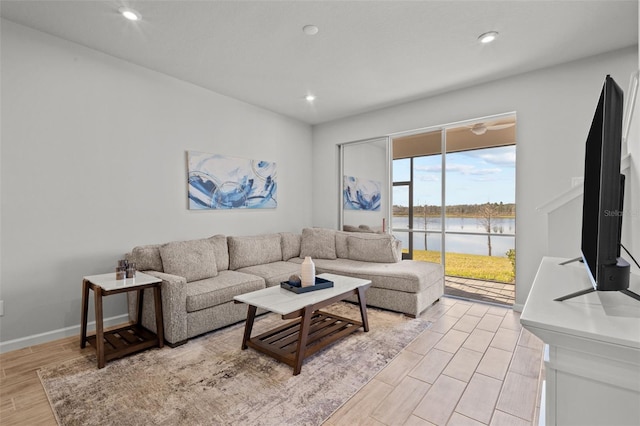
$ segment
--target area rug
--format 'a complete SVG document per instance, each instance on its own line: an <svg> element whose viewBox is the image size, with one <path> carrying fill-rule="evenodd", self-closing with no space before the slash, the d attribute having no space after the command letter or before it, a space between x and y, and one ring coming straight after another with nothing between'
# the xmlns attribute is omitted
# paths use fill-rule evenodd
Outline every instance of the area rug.
<svg viewBox="0 0 640 426"><path fill-rule="evenodd" d="M292 368L252 349L240 350L244 324L238 324L188 341L185 345L175 348L156 348L109 363L102 369L97 369L95 355L84 356L39 370L39 375L57 420L62 425L319 425L369 381L405 347L431 324L425 320L408 318L400 314L368 308L370 330L367 334L361 330L341 340L306 359L298 376L293 376ZM253 336L282 323L281 318L273 313L256 318ZM329 309L333 313L355 319L359 318L358 306L340 302Z"/></svg>

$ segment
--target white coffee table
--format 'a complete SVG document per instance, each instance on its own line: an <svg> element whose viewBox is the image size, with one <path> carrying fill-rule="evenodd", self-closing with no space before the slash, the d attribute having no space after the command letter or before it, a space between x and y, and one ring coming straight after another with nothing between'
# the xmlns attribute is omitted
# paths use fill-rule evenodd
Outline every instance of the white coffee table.
<svg viewBox="0 0 640 426"><path fill-rule="evenodd" d="M244 303L248 305L248 311L242 345L243 350L249 347L266 354L293 367L295 376L300 373L303 360L323 348L337 340L356 331L362 326L365 332L369 330L366 307L365 291L370 287L372 281L332 274L319 274L320 277L334 282L334 287L298 294L276 286L233 297L236 303ZM251 334L256 313L258 308L279 314L285 319L298 319L254 337ZM361 314L361 322L318 310L347 298L352 295L357 295Z"/></svg>

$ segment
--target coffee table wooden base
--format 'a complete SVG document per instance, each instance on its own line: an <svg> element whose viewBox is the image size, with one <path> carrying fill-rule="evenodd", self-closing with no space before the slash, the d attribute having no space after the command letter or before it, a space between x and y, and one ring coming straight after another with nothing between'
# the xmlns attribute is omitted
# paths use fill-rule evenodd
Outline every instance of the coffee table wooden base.
<svg viewBox="0 0 640 426"><path fill-rule="evenodd" d="M365 291L370 284L359 287L352 291L321 302L315 305L307 305L300 311L294 312L288 315L283 315L283 319L299 318L295 320L254 337L251 334L257 310L256 306L249 305L242 345L243 350L249 347L273 357L277 360L293 367L293 375L299 375L304 359L340 339L358 330L362 327L365 332L369 331L366 308ZM361 322L318 310L331 304L344 299L351 294L357 295L361 314Z"/></svg>
<svg viewBox="0 0 640 426"><path fill-rule="evenodd" d="M294 368L294 375L299 374L303 360L341 338L353 333L362 327L362 323L357 321L320 311L313 313L309 321L305 349L300 351L300 358L298 354L298 349L300 338L302 318L296 320L247 340L247 346L271 356L276 359L289 365Z"/></svg>

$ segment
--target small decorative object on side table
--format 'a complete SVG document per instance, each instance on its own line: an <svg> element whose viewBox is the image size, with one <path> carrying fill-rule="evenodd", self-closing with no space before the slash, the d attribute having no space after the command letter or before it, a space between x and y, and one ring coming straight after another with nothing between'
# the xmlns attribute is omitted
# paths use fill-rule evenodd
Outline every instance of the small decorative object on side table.
<svg viewBox="0 0 640 426"><path fill-rule="evenodd" d="M163 321L161 297L161 286L162 280L146 274L138 273L131 278L122 278L116 272L98 275L88 276L83 277L82 303L81 338L80 347L85 348L87 341L96 348L98 368L103 368L106 362L156 345L161 348L164 344L163 329ZM138 291L138 299L137 322L133 324L127 324L114 330L104 332L103 321L102 297L130 291ZM142 307L144 291L147 288L153 288L154 294L157 333L153 333L142 326ZM92 336L87 336L87 319L90 289L94 291L96 334Z"/></svg>

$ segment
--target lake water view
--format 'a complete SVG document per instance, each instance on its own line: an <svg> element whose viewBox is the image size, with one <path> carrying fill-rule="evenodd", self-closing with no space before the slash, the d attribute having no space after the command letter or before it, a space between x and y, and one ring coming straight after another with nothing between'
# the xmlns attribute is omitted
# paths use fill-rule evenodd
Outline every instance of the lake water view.
<svg viewBox="0 0 640 426"><path fill-rule="evenodd" d="M503 234L515 234L515 218L498 218L492 220L492 231L491 236L492 256L506 257L506 252L510 249L515 249L515 237ZM445 244L446 252L488 255L487 235L469 235L447 234ZM445 231L454 232L485 233L485 230L479 219L466 217L446 217L445 222ZM429 232L427 238L427 250L441 251L441 217L428 217L426 225L427 231L435 231L436 233ZM402 241L402 247L406 250L409 246L409 233L400 231L408 228L408 216L394 216L392 220L393 234ZM425 242L424 233L414 232L413 242L415 250L425 250ZM425 222L423 217L414 217L414 230L425 230Z"/></svg>

